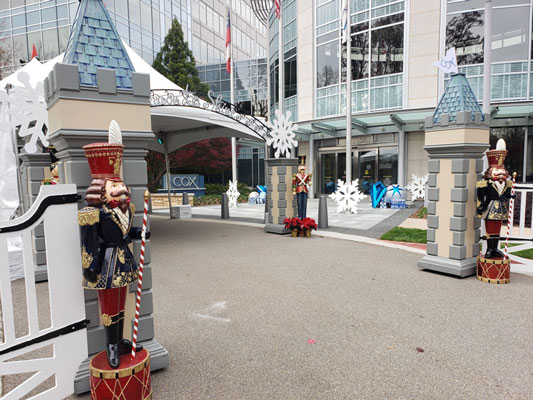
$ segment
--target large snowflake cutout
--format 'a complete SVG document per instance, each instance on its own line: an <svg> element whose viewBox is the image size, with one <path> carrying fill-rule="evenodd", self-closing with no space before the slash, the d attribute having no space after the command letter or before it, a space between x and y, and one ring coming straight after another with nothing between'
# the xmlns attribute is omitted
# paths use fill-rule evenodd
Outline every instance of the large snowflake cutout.
<svg viewBox="0 0 533 400"><path fill-rule="evenodd" d="M291 147L298 147L298 143L295 139L296 135L295 132L298 128L298 125L291 122L291 112L287 111L286 115L283 115L279 109L275 111L276 119L273 120L272 124L269 120L268 125L271 130L267 139L267 144L268 146L272 145L276 151L274 157L279 158L282 154L287 158L291 158Z"/></svg>
<svg viewBox="0 0 533 400"><path fill-rule="evenodd" d="M357 214L357 207L359 202L366 197L362 192L359 192L359 184L358 179L353 180L350 184L343 181L339 179L337 183L337 190L333 193L330 194L330 198L334 199L337 204L337 213L346 212Z"/></svg>
<svg viewBox="0 0 533 400"><path fill-rule="evenodd" d="M410 192L412 200L421 199L425 199L425 190L428 180L428 176L418 177L417 175L413 174L410 182L406 187L409 192Z"/></svg>
<svg viewBox="0 0 533 400"><path fill-rule="evenodd" d="M1 126L0 128L4 133L16 126L20 126L19 133L20 137L30 136L29 140L24 147L27 153L33 153L37 152L37 141L40 141L44 147L49 145L42 127L48 126L48 115L44 98L44 90L42 82L38 83L35 88L31 87L29 74L21 70L17 75L17 79L23 85L13 87L9 92L1 91L0 100L8 107L2 107Z"/></svg>
<svg viewBox="0 0 533 400"><path fill-rule="evenodd" d="M231 207L237 207L237 204L238 198L240 194L238 191L237 186L237 181L233 182L230 179L229 184L229 188L227 192L226 193L228 197L229 205Z"/></svg>

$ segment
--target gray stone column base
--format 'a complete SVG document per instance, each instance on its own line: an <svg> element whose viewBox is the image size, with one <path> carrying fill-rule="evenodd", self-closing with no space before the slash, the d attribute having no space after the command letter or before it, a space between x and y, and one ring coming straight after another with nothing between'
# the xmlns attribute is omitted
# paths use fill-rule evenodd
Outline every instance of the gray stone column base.
<svg viewBox="0 0 533 400"><path fill-rule="evenodd" d="M264 231L268 233L283 234L289 234L290 232L289 230L285 229L284 225L278 224L271 224L267 223L266 225L265 223Z"/></svg>
<svg viewBox="0 0 533 400"><path fill-rule="evenodd" d="M169 364L169 356L168 351L164 348L155 340L150 340L139 343L150 352L150 368L151 372L155 371L159 369L166 368ZM82 394L90 391L89 374L89 363L92 356L90 356L80 365L74 381L74 386L75 394Z"/></svg>
<svg viewBox="0 0 533 400"><path fill-rule="evenodd" d="M455 260L443 257L426 255L420 260L419 260L417 264L419 268L428 270L435 271L457 276L462 278L477 274L476 273L477 263L477 258L469 258L462 260Z"/></svg>

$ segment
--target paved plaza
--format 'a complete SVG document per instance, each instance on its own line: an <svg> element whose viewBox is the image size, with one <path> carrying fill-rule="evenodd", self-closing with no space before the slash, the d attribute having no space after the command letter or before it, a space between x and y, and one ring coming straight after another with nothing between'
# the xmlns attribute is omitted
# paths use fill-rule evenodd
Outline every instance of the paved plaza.
<svg viewBox="0 0 533 400"><path fill-rule="evenodd" d="M170 367L152 374L154 399L530 399L533 392L533 352L530 335L533 330L532 291L533 277L513 273L509 285L493 285L480 282L474 277L462 279L419 270L415 264L422 254L315 235L311 239L266 234L261 227L223 223L202 219L174 220L154 215L151 220L155 337L170 353ZM89 399L89 394L70 399Z"/></svg>

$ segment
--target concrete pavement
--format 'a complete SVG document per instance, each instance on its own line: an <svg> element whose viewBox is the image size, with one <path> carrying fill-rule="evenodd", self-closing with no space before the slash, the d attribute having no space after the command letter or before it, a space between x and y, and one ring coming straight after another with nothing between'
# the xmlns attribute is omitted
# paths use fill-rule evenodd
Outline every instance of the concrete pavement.
<svg viewBox="0 0 533 400"><path fill-rule="evenodd" d="M482 283L474 277L461 279L418 270L416 263L420 254L366 244L317 236L310 239L267 234L259 227L190 220L173 220L152 216L152 259L154 287L154 315L158 340L170 353L170 368L153 374L154 399L384 399L529 399L533 390L533 351L529 335L533 331L532 290L533 278L512 273L510 284L501 286ZM71 397L86 400L90 396Z"/></svg>

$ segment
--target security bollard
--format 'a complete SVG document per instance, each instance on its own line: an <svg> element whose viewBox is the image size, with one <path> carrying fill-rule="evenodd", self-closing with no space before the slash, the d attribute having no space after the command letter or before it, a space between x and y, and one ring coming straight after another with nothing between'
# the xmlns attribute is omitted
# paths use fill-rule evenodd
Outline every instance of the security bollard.
<svg viewBox="0 0 533 400"><path fill-rule="evenodd" d="M189 203L188 193L184 192L182 195L182 205L188 205Z"/></svg>
<svg viewBox="0 0 533 400"><path fill-rule="evenodd" d="M320 229L324 229L328 228L328 218L327 199L327 195L323 194L321 194L319 198L319 205L318 222L318 226Z"/></svg>
<svg viewBox="0 0 533 400"><path fill-rule="evenodd" d="M223 193L221 196L221 219L228 219L230 218L229 211L229 203L228 198L226 193Z"/></svg>

